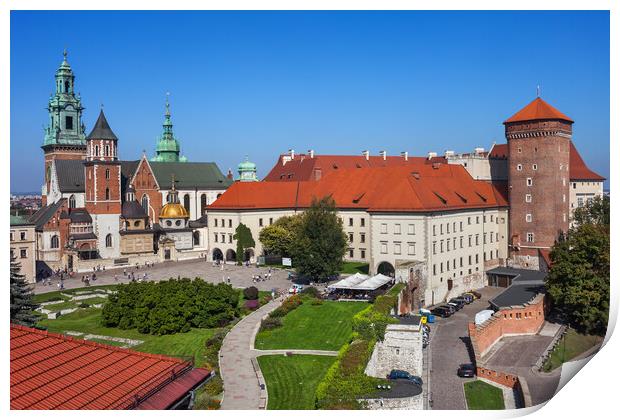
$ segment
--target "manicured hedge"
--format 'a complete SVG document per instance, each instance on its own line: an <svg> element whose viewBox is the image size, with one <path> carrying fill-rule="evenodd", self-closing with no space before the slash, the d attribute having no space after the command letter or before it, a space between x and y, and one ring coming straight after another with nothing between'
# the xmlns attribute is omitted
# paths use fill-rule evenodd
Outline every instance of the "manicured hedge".
<svg viewBox="0 0 620 420"><path fill-rule="evenodd" d="M377 297L373 305L355 315L353 319L353 332L357 334L361 338L367 340L373 340L382 341L388 324L398 322L389 315L391 311L396 305L398 301L398 295L387 294L382 296Z"/></svg>
<svg viewBox="0 0 620 420"><path fill-rule="evenodd" d="M102 321L104 326L126 329L136 328L139 332L160 335L186 332L193 328L206 328L221 327L226 325L237 316L237 307L239 299L239 291L234 289L229 285L222 283L215 285L199 279L190 280L185 278L180 280L171 279L167 281L157 282L134 282L127 284L119 285L116 294L112 294L102 310Z"/></svg>

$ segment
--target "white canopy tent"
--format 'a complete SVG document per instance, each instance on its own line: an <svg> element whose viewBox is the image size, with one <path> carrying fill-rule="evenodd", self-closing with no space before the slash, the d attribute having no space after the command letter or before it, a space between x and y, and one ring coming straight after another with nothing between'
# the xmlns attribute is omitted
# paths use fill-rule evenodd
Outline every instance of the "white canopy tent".
<svg viewBox="0 0 620 420"><path fill-rule="evenodd" d="M341 280L329 286L328 285L328 289L351 289L355 286L363 282L369 278L369 276L361 273L357 273Z"/></svg>
<svg viewBox="0 0 620 420"><path fill-rule="evenodd" d="M372 291L378 289L383 286L391 282L393 278L386 276L382 274L379 274L367 279L349 288L355 290Z"/></svg>

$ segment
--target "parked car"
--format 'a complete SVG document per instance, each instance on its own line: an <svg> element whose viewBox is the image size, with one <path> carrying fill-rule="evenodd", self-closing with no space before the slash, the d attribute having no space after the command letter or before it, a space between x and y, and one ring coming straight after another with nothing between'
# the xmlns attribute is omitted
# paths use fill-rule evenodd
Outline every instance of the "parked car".
<svg viewBox="0 0 620 420"><path fill-rule="evenodd" d="M474 301L474 297L473 295L468 293L465 293L459 296L459 298L462 298L465 302L467 304L469 304L473 302Z"/></svg>
<svg viewBox="0 0 620 420"><path fill-rule="evenodd" d="M459 310L463 308L466 305L465 300L458 298L454 298L449 301L449 303L457 304L456 305L458 306Z"/></svg>
<svg viewBox="0 0 620 420"><path fill-rule="evenodd" d="M441 306L433 309L432 308L432 313L436 316L443 317L441 318L446 318L450 317L453 313L453 312L450 308L442 307Z"/></svg>
<svg viewBox="0 0 620 420"><path fill-rule="evenodd" d="M471 291L467 293L473 294L472 295L476 298L474 299L480 299L482 297L481 293L480 293L476 291Z"/></svg>
<svg viewBox="0 0 620 420"><path fill-rule="evenodd" d="M460 377L467 378L471 378L475 377L476 373L476 369L474 365L470 363L468 364L461 364L458 369L456 374Z"/></svg>
<svg viewBox="0 0 620 420"><path fill-rule="evenodd" d="M446 308L451 311L452 315L453 314L457 312L457 307L454 305L448 304L444 304L440 306Z"/></svg>
<svg viewBox="0 0 620 420"><path fill-rule="evenodd" d="M420 376L411 375L409 372L402 370L392 370L388 376L386 377L389 379L394 380L401 379L405 379L415 383L420 386L422 386L423 382Z"/></svg>
<svg viewBox="0 0 620 420"><path fill-rule="evenodd" d="M448 306L454 308L455 312L459 311L462 307L461 305L453 302L448 302L446 306Z"/></svg>

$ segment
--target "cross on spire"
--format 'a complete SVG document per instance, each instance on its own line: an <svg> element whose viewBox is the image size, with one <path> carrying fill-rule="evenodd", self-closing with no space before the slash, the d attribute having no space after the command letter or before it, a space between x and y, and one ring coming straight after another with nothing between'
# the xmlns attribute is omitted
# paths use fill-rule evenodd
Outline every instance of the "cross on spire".
<svg viewBox="0 0 620 420"><path fill-rule="evenodd" d="M541 94L541 89L540 85L537 85L537 97L540 98Z"/></svg>

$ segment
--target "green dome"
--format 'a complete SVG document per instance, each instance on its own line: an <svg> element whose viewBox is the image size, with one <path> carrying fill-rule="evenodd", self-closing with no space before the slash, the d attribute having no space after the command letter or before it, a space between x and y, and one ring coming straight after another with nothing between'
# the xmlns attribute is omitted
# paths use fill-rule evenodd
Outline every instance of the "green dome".
<svg viewBox="0 0 620 420"><path fill-rule="evenodd" d="M246 157L244 162L240 163L238 166L238 170L241 171L255 171L256 169L256 164L253 164L255 163L249 161L247 157Z"/></svg>

